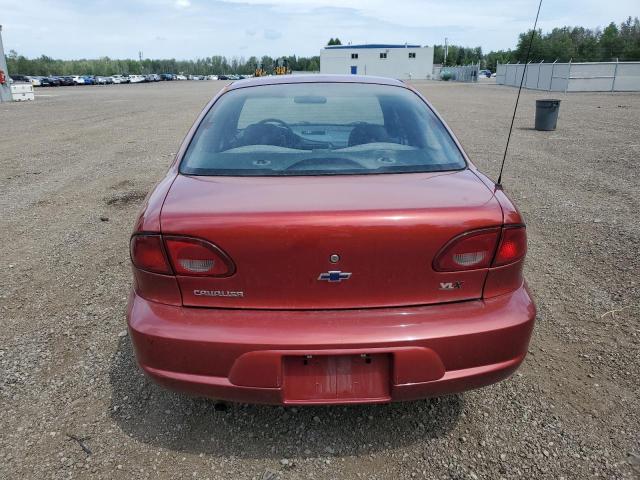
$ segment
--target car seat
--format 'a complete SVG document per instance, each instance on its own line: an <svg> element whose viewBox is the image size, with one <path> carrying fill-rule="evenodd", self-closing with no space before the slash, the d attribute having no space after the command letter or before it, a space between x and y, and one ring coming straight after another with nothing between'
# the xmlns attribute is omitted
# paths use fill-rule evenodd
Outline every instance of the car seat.
<svg viewBox="0 0 640 480"><path fill-rule="evenodd" d="M348 141L348 146L355 146L369 143L384 142L390 142L391 138L384 126L364 123L355 126L350 133Z"/></svg>

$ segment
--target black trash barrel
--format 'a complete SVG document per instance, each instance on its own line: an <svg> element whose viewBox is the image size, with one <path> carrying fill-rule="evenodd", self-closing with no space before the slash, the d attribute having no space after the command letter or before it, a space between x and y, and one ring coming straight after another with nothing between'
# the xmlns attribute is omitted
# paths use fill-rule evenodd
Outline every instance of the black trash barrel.
<svg viewBox="0 0 640 480"><path fill-rule="evenodd" d="M551 131L556 129L560 103L560 100L556 99L543 99L541 100L536 100L535 129L543 131Z"/></svg>

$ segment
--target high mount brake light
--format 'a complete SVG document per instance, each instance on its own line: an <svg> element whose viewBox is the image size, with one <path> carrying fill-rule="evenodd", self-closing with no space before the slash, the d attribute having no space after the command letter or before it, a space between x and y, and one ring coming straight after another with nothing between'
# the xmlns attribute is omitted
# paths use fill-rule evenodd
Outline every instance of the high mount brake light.
<svg viewBox="0 0 640 480"><path fill-rule="evenodd" d="M433 267L437 271L457 271L470 270L489 267L497 244L500 232L500 228L493 228L468 232L455 238L447 244L435 258Z"/></svg>
<svg viewBox="0 0 640 480"><path fill-rule="evenodd" d="M170 260L174 270L177 275L193 276L209 276L224 277L232 275L235 271L235 266L229 257L220 249L216 246L206 241L194 238L175 236L165 236L164 238Z"/></svg>
<svg viewBox="0 0 640 480"><path fill-rule="evenodd" d="M166 274L173 274L165 253L161 236L156 234L141 234L132 236L130 243L130 253L132 262L135 267L139 269L155 273Z"/></svg>
<svg viewBox="0 0 640 480"><path fill-rule="evenodd" d="M451 240L436 256L433 263L434 270L444 272L460 271L502 266L522 259L526 253L526 230L524 226L506 226L502 228L491 228L467 232Z"/></svg>

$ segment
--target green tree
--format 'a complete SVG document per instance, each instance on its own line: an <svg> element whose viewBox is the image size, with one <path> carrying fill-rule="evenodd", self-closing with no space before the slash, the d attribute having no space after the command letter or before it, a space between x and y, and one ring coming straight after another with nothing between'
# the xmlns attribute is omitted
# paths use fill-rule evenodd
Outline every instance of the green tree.
<svg viewBox="0 0 640 480"><path fill-rule="evenodd" d="M626 21L621 24L620 29L620 35L623 40L624 48L620 59L626 61L631 60L636 60L640 59L640 21L637 17L633 19L629 16Z"/></svg>
<svg viewBox="0 0 640 480"><path fill-rule="evenodd" d="M620 32L616 24L612 22L604 29L600 38L599 45L601 53L601 60L613 60L622 56L624 48L624 39L620 36Z"/></svg>
<svg viewBox="0 0 640 480"><path fill-rule="evenodd" d="M484 58L483 67L490 70L494 73L497 69L497 63L504 64L514 62L514 55L512 50L500 50L489 52Z"/></svg>
<svg viewBox="0 0 640 480"><path fill-rule="evenodd" d="M618 26L614 23L609 24L603 31L581 27L568 27L555 28L550 32L544 34L541 30L537 31L533 41L529 59L535 62L544 60L551 62L556 60L564 62L571 60L576 61L611 61L617 58L624 61L640 60L640 21L636 18L629 17ZM519 35L518 43L512 55L512 61L525 62L531 36L531 31Z"/></svg>

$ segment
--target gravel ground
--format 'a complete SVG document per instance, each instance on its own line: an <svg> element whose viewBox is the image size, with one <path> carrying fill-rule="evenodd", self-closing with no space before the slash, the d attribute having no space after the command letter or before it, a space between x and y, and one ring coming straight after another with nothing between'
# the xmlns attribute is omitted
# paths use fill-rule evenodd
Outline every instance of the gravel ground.
<svg viewBox="0 0 640 480"><path fill-rule="evenodd" d="M513 478L640 478L640 394L636 375L640 369L640 260L640 200L640 94L563 94L558 130L544 133L532 130L534 101L547 93L523 92L505 176L506 188L527 219L530 245L526 272L540 311L527 362L509 381L462 395L394 405L311 408L283 408L220 404L170 393L150 383L136 368L125 326L125 303L130 284L127 240L141 200L162 175L196 114L224 82L170 82L156 84L40 89L35 103L0 105L2 136L0 147L0 243L2 276L0 286L0 478L110 478L313 479L390 478L484 479ZM516 92L508 87L425 82L416 84L443 114L478 165L495 179Z"/></svg>

